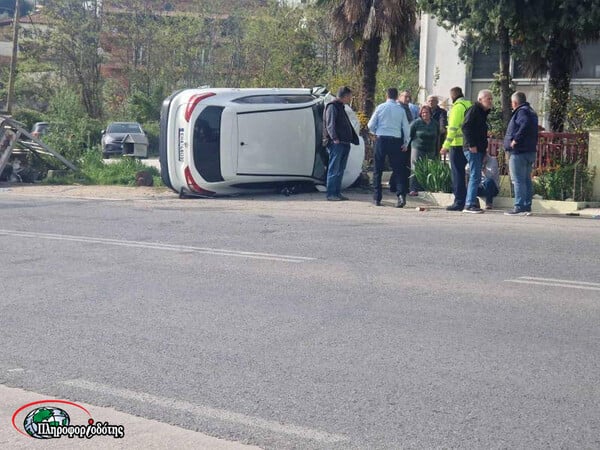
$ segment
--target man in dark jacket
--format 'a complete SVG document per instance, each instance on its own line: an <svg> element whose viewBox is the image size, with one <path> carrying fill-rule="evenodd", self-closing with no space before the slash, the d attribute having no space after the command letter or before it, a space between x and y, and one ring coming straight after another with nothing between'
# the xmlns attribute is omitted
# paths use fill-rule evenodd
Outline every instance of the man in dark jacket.
<svg viewBox="0 0 600 450"><path fill-rule="evenodd" d="M488 130L487 117L492 106L493 100L491 91L487 90L483 90L479 92L477 102L467 111L462 129L464 138L464 154L469 166L470 171L464 212L475 213L483 213L483 211L479 206L479 202L477 198L478 189L481 182L482 164L487 151L488 141Z"/></svg>
<svg viewBox="0 0 600 450"><path fill-rule="evenodd" d="M334 201L346 200L349 199L341 194L341 186L343 174L346 167L350 150L352 144L359 145L359 139L345 111L345 106L351 102L352 98L352 91L347 87L343 87L338 90L336 99L327 105L324 116L324 123L323 132L326 143L329 156L329 160L327 178L327 200Z"/></svg>
<svg viewBox="0 0 600 450"><path fill-rule="evenodd" d="M513 113L507 129L504 141L505 150L510 153L509 166L511 179L514 186L515 197L514 208L504 214L508 215L525 215L531 212L533 189L531 174L532 168L535 161L538 137L538 117L527 101L524 92L515 92L511 98Z"/></svg>

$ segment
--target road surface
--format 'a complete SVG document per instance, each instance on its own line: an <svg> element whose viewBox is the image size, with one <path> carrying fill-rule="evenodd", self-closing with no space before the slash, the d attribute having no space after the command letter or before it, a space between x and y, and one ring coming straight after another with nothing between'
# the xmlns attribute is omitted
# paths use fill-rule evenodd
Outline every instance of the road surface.
<svg viewBox="0 0 600 450"><path fill-rule="evenodd" d="M600 448L600 221L577 218L539 217L507 217L498 212L470 215L435 209L422 212L370 205L367 195L352 192L350 202L327 203L317 194L210 200L178 200L175 195L151 199L49 198L4 192L0 194L1 244L0 384L122 411L232 441L267 448L338 449L443 448Z"/></svg>

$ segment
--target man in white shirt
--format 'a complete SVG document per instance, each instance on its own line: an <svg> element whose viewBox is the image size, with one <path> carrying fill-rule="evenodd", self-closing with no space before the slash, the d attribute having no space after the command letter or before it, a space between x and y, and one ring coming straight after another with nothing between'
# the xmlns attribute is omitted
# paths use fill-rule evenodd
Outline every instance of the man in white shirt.
<svg viewBox="0 0 600 450"><path fill-rule="evenodd" d="M410 136L410 129L406 114L403 107L397 103L398 93L397 88L388 88L387 93L387 100L377 107L368 123L369 130L377 136L374 154L374 169L373 184L375 189L374 196L374 202L375 206L381 206L382 195L381 178L387 156L393 172L390 181L390 189L398 195L397 207L405 207L410 174L410 154L407 149Z"/></svg>

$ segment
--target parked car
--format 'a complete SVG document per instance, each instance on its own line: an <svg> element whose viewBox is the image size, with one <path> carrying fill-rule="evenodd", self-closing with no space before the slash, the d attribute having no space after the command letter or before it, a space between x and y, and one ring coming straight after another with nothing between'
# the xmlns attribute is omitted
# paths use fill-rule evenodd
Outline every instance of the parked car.
<svg viewBox="0 0 600 450"><path fill-rule="evenodd" d="M45 122L36 122L32 128L31 135L36 138L38 139L49 131L49 123Z"/></svg>
<svg viewBox="0 0 600 450"><path fill-rule="evenodd" d="M162 102L159 153L163 183L181 195L207 196L237 194L245 192L272 190L295 184L324 185L326 181L328 154L322 143L323 112L325 104L334 98L323 91L302 89L187 89L175 93ZM352 146L342 185L344 189L352 184L360 175L364 158L364 144L361 138L360 145ZM347 111L358 134L360 125L354 112L348 107Z"/></svg>
<svg viewBox="0 0 600 450"><path fill-rule="evenodd" d="M108 125L107 129L102 131L101 145L103 158L108 158L112 155L123 155L123 140L130 135L138 140L145 142L146 147L148 144L148 140L140 124L136 122L113 122Z"/></svg>

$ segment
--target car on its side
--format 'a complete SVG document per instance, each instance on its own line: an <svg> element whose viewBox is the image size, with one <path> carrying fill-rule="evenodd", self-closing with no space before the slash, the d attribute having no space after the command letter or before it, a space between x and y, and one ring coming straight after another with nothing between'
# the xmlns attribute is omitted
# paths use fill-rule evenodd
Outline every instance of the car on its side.
<svg viewBox="0 0 600 450"><path fill-rule="evenodd" d="M324 185L326 181L328 154L322 143L323 115L325 104L334 98L323 91L304 89L220 89L203 88L182 90L174 93L163 102L161 112L159 148L162 180L166 185L183 196L204 196L227 195L280 189L293 184ZM360 145L352 146L342 185L343 189L352 184L360 175L364 158L364 143L361 138ZM358 134L359 122L351 108L346 109Z"/></svg>
<svg viewBox="0 0 600 450"><path fill-rule="evenodd" d="M101 140L102 154L103 158L108 158L112 155L123 155L124 150L123 141L129 135L138 137L148 145L148 139L140 124L136 122L111 122L105 130L102 130L102 136Z"/></svg>

